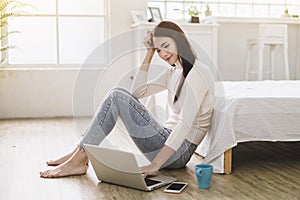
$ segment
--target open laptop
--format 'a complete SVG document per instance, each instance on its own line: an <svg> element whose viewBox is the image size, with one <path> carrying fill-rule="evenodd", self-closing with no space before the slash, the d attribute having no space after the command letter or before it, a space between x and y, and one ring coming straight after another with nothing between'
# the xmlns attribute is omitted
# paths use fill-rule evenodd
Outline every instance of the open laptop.
<svg viewBox="0 0 300 200"><path fill-rule="evenodd" d="M119 185L145 191L151 191L171 183L175 181L177 178L159 175L143 178L142 174L139 168L134 154L128 152L117 150L112 149L104 148L97 146L85 144L84 146L89 159L90 160L98 179L102 182L105 182Z"/></svg>

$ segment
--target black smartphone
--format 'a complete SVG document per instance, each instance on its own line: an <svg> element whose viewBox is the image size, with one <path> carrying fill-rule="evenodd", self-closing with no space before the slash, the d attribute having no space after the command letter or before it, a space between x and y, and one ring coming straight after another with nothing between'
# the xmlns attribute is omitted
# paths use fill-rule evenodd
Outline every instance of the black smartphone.
<svg viewBox="0 0 300 200"><path fill-rule="evenodd" d="M164 189L164 192L175 193L180 193L187 187L188 183L184 182L174 182L172 183Z"/></svg>

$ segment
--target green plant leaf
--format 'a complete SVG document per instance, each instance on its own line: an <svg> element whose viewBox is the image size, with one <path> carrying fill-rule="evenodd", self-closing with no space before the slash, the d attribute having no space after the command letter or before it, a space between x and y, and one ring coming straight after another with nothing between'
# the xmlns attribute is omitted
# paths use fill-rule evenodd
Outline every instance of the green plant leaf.
<svg viewBox="0 0 300 200"><path fill-rule="evenodd" d="M8 25L8 19L11 18L20 16L25 14L27 13L23 11L25 7L30 7L35 8L35 7L29 4L21 2L22 1L12 0L0 0L0 33L1 31L0 38L1 42L0 51L2 55L0 63L2 65L7 59L2 57L7 55L3 53L9 50L9 49L13 49L17 47L16 46L9 44L3 44L2 40L7 41L7 36L8 38L11 34L20 33L17 31L4 32L7 31L6 25L7 27Z"/></svg>

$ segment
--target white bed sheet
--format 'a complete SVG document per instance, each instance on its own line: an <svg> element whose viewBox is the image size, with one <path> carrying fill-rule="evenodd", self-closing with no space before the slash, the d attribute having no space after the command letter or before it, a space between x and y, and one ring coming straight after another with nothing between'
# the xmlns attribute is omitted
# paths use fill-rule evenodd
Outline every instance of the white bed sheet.
<svg viewBox="0 0 300 200"><path fill-rule="evenodd" d="M204 162L214 165L214 173L224 173L224 152L228 149L235 146L240 142L253 141L300 141L300 81L253 81L249 82L241 81L236 82L223 82L225 96L217 105L214 112L212 127L207 135L199 146L196 152L204 157Z"/></svg>

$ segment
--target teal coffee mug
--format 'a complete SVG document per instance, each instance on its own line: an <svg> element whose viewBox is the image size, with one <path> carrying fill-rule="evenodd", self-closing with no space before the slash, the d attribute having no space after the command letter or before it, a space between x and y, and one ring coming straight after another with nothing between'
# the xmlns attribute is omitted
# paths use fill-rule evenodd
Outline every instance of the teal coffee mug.
<svg viewBox="0 0 300 200"><path fill-rule="evenodd" d="M198 184L198 188L201 188L206 189L210 187L210 184L213 171L213 166L208 164L199 164L195 166L195 171L197 178Z"/></svg>

